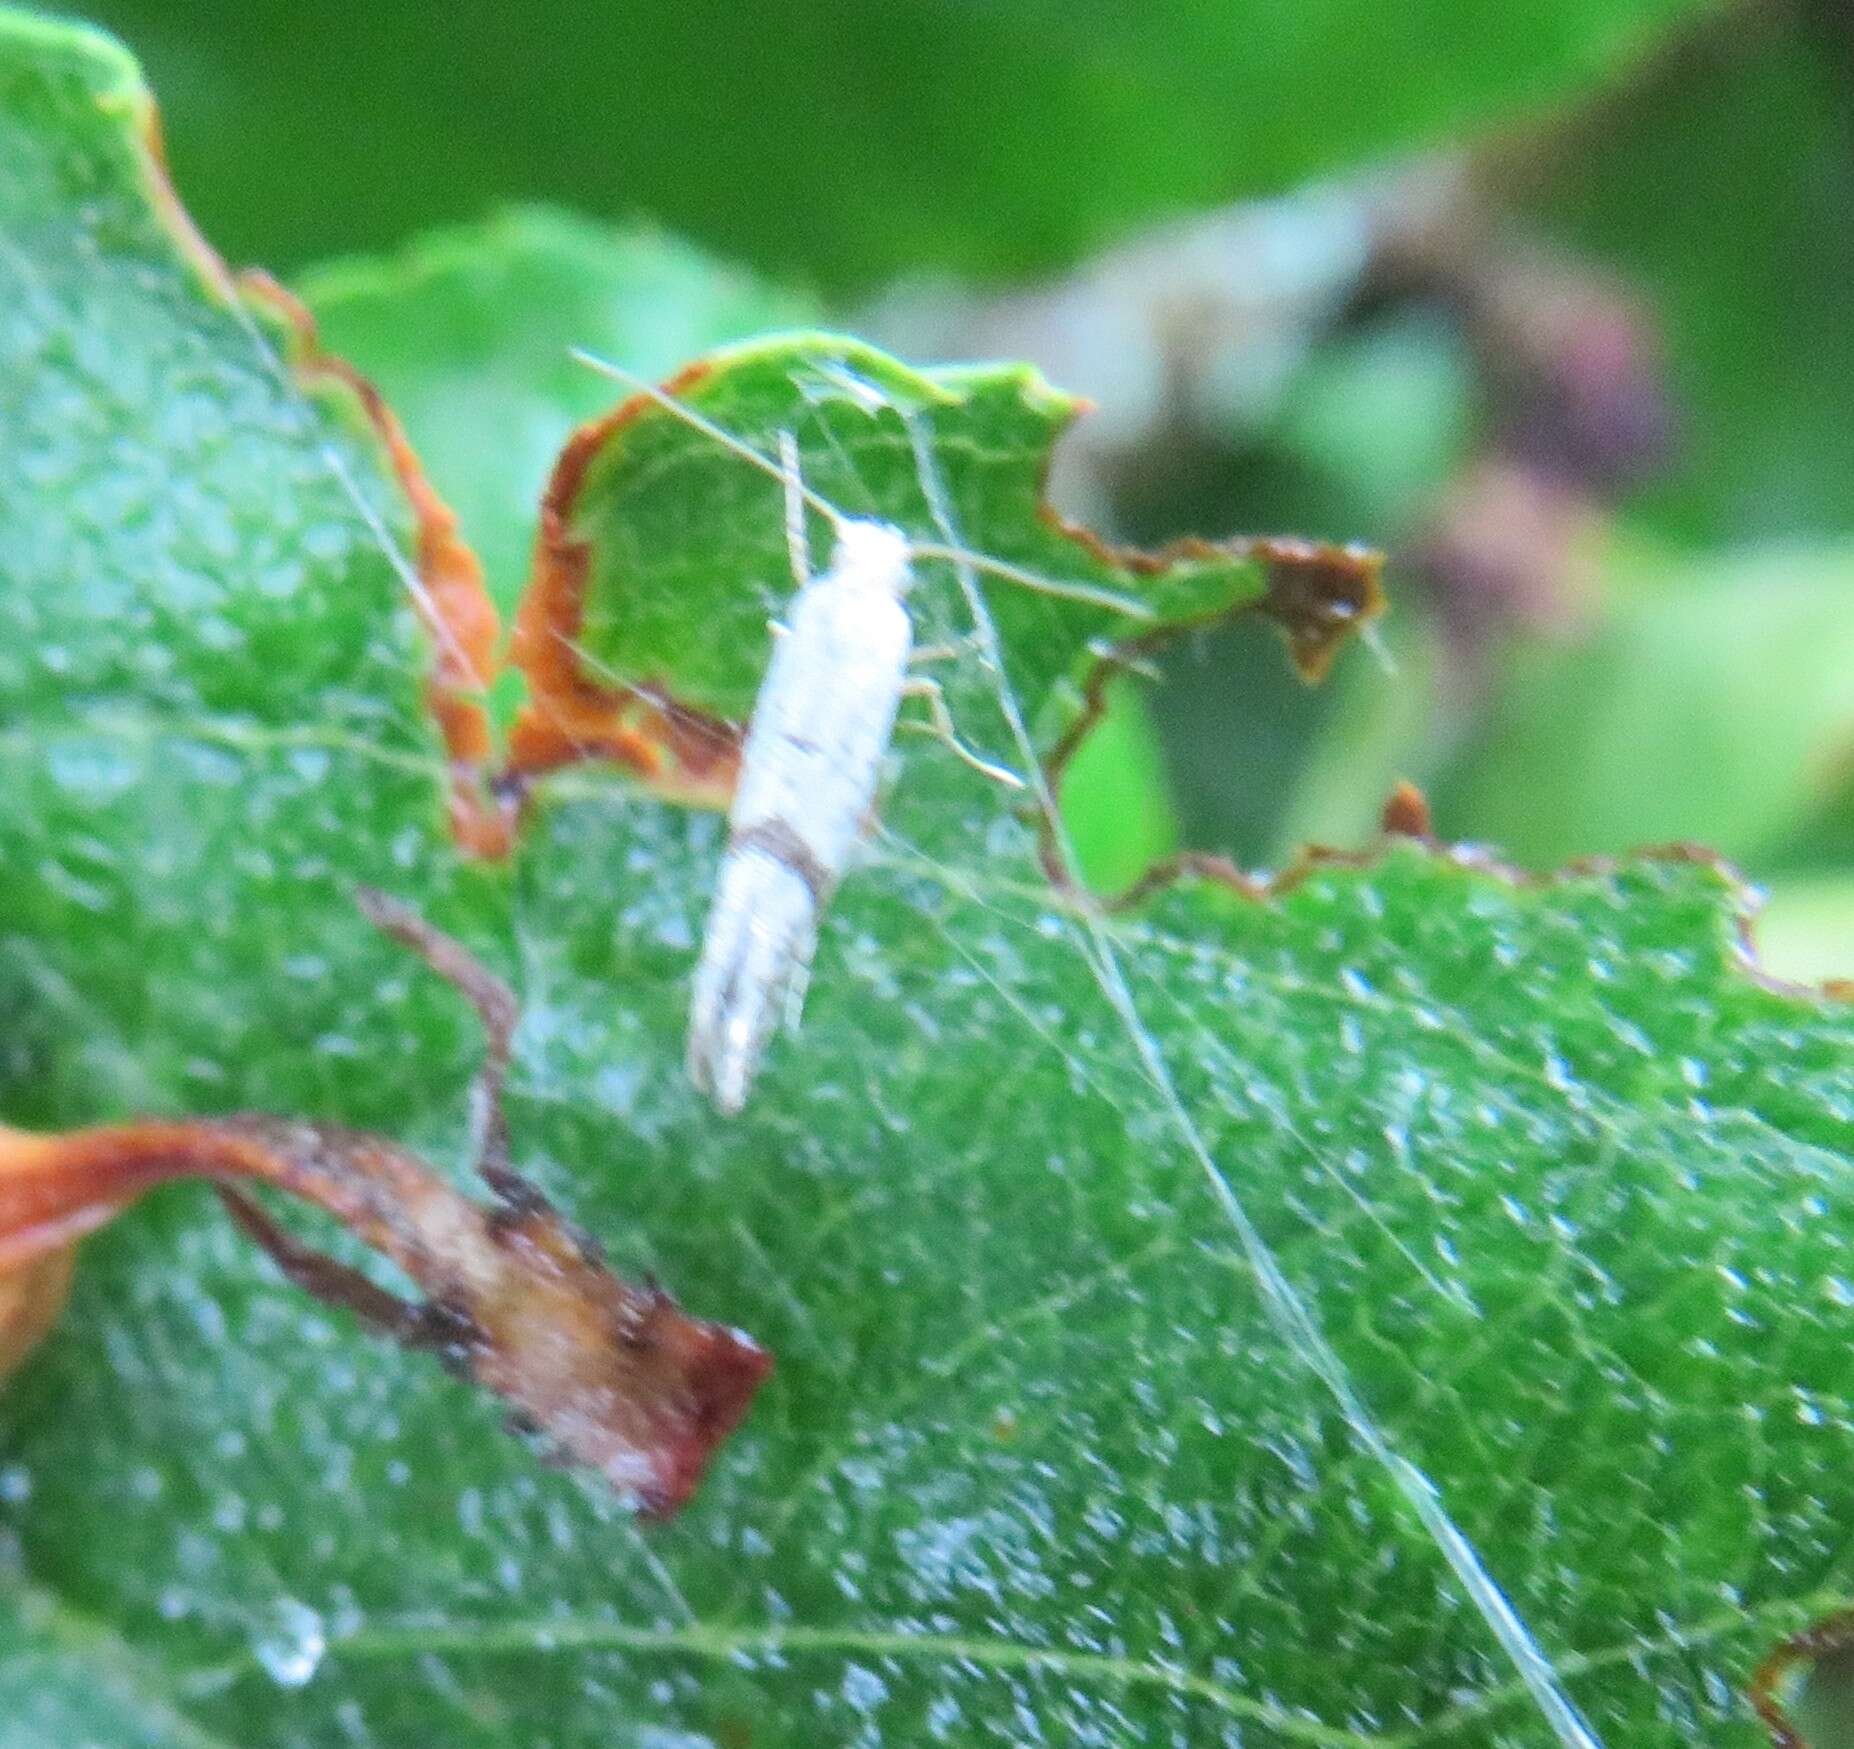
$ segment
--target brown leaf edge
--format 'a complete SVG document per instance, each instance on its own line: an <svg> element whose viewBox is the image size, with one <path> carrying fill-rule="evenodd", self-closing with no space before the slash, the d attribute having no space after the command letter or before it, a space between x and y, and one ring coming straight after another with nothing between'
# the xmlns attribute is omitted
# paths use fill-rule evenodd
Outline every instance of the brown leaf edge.
<svg viewBox="0 0 1854 1749"><path fill-rule="evenodd" d="M321 347L313 318L295 297L260 269L234 275L190 217L169 173L157 105L139 81L133 88L130 136L138 149L149 204L185 259L223 303L242 307L282 338L285 364L306 397L337 408L375 438L412 515L417 536L413 562L421 586L414 601L433 648L425 695L448 759L448 821L460 849L479 858L505 855L514 842L514 811L490 776L495 743L484 697L499 668L500 624L476 554L459 533L456 516L429 481L402 426L372 382L348 363Z"/></svg>
<svg viewBox="0 0 1854 1749"><path fill-rule="evenodd" d="M484 858L502 857L513 847L515 811L489 774L495 759L495 741L484 698L500 667L500 621L476 554L459 533L456 516L430 483L402 426L370 379L320 346L314 319L294 296L261 269L240 273L236 287L247 303L267 312L284 333L286 362L305 393L350 397L378 440L414 519L416 544L412 560L422 589L414 599L433 651L424 694L446 752L448 771L448 819L455 841L466 854Z"/></svg>
<svg viewBox="0 0 1854 1749"><path fill-rule="evenodd" d="M0 1381L10 1375L50 1332L62 1310L70 1290L76 1255L76 1244L69 1242L17 1267L0 1266Z"/></svg>
<svg viewBox="0 0 1854 1749"><path fill-rule="evenodd" d="M559 455L542 496L530 579L519 601L509 660L527 679L530 698L511 729L508 784L523 791L539 775L587 760L608 761L626 768L667 799L724 807L733 789L742 728L674 700L666 684L645 682L617 688L589 673L579 653L591 548L570 533L577 499L591 465L640 416L656 408L651 397L639 392L574 430ZM685 367L662 385L663 392L679 399L712 373L712 364L704 358Z"/></svg>
<svg viewBox="0 0 1854 1749"><path fill-rule="evenodd" d="M1310 684L1323 680L1343 643L1385 612L1381 554L1366 548L1285 537L1248 537L1219 543L1187 538L1152 551L1114 547L1046 510L1046 520L1105 561L1137 574L1156 574L1181 561L1248 556L1264 567L1264 594L1236 608L1161 626L1118 643L1096 657L1082 681L1082 706L1054 745L1044 765L1050 794L1059 797L1071 762L1106 714L1111 683L1181 638L1254 615L1271 621L1283 632L1296 671ZM1120 896L1106 901L1110 909L1138 902L1155 884L1163 885L1172 866L1226 869L1237 881L1247 880L1229 859L1190 853L1148 871ZM1055 822L1046 817L1038 822L1039 856L1047 876L1058 889L1073 894L1080 886L1063 857Z"/></svg>
<svg viewBox="0 0 1854 1749"><path fill-rule="evenodd" d="M1641 846L1625 853L1576 858L1544 871L1516 865L1484 845L1449 842L1435 837L1428 802L1416 784L1398 781L1383 803L1376 840L1356 848L1315 844L1302 847L1279 871L1253 875L1223 854L1187 851L1158 862L1120 893L1104 897L1083 893L1057 864L1050 878L1078 902L1093 904L1114 915L1134 909L1173 887L1197 880L1258 904L1272 903L1320 873L1331 870L1370 871L1398 842L1415 842L1437 861L1488 877L1518 891L1538 892L1578 880L1606 878L1643 863L1697 866L1713 872L1732 895L1737 971L1763 990L1784 999L1854 1004L1854 980L1831 978L1813 984L1779 978L1762 969L1754 936L1760 901L1756 888L1727 857L1693 840Z"/></svg>

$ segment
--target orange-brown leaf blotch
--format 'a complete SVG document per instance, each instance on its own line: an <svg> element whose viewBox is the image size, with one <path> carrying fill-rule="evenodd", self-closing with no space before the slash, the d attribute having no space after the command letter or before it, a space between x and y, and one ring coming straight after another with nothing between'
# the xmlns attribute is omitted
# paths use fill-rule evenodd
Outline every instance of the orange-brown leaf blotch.
<svg viewBox="0 0 1854 1749"><path fill-rule="evenodd" d="M613 1273L592 1241L564 1220L537 1190L505 1171L493 1206L474 1203L407 1151L380 1137L327 1125L252 1115L200 1121L130 1123L46 1136L0 1129L0 1269L13 1288L19 1354L36 1342L56 1315L74 1237L98 1227L148 1189L175 1178L201 1178L227 1185L263 1183L321 1208L419 1284L426 1300L401 1302L347 1268L300 1246L255 1213L240 1221L300 1286L355 1311L408 1346L438 1349L455 1370L498 1395L572 1461L593 1467L648 1515L667 1516L686 1502L719 1444L739 1422L772 1365L771 1356L738 1330L688 1316L661 1287L631 1285ZM6 1301L0 1299L0 1360L8 1337Z"/></svg>

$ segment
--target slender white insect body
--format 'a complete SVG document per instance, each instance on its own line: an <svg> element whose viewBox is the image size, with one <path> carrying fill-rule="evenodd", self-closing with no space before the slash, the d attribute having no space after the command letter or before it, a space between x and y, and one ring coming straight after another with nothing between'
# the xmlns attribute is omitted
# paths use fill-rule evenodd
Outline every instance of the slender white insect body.
<svg viewBox="0 0 1854 1749"><path fill-rule="evenodd" d="M742 1108L761 1055L782 1014L795 1025L820 917L869 815L907 681L914 631L903 599L912 582L909 540L884 522L840 520L830 568L799 588L758 695L743 750L725 854L694 984L687 1056L691 1078L729 1114Z"/></svg>
<svg viewBox="0 0 1854 1749"><path fill-rule="evenodd" d="M667 392L606 361L576 350L574 357L647 397L745 462L776 478L785 490L787 534L800 587L759 693L743 753L725 854L694 983L687 1060L692 1079L728 1114L740 1110L779 1015L796 1024L821 913L868 818L903 697L914 691L928 702L928 728L969 767L1008 788L1024 788L1022 776L981 756L960 739L937 684L906 672L916 653L905 597L913 583L912 560L931 559L999 577L1036 592L1150 620L1154 611L1137 597L1087 581L1060 579L963 549L943 509L934 514L945 544L914 542L891 524L846 517L799 479L797 440L781 431L778 462ZM836 535L831 567L812 579L805 558L805 508L829 518ZM837 385L868 411L889 404L877 389L845 374ZM926 485L933 468L921 425L901 409Z"/></svg>

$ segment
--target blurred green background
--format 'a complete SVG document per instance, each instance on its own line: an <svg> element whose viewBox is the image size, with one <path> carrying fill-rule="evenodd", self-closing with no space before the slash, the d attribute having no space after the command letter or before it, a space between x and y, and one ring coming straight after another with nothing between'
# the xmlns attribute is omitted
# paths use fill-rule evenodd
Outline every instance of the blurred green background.
<svg viewBox="0 0 1854 1749"><path fill-rule="evenodd" d="M1723 5L1677 0L1149 0L1137 7L1082 0L775 0L751 10L690 0L315 7L261 0L104 0L80 10L131 44L161 98L176 180L204 229L233 260L263 262L308 289L337 343L412 402L430 379L404 367L405 335L375 358L369 302L492 253L571 334L596 344L640 280L621 265L643 226L695 246L647 275L658 309L721 308L747 282L740 309L817 313L916 359L1023 355L1099 404L1057 473L1058 501L1122 536L1287 531L1383 544L1395 606L1376 653L1355 648L1327 688L1302 690L1262 632L1213 636L1168 655L1157 683L1127 690L1070 797L1097 878L1112 882L1179 842L1277 865L1305 838L1359 842L1396 777L1423 785L1444 836L1493 842L1531 866L1683 837L1718 846L1766 886L1765 961L1792 976L1854 975L1854 18L1839 0ZM489 377L565 372L558 358L496 356L489 336L468 394L409 419L468 521L472 497L533 493L552 428L512 462L479 424ZM633 347L640 368L675 363L673 318ZM486 554L505 597L521 552Z"/></svg>

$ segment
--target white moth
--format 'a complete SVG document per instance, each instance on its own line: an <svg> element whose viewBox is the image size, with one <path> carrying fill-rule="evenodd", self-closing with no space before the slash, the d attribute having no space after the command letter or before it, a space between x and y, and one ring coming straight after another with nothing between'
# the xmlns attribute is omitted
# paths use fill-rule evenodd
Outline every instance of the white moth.
<svg viewBox="0 0 1854 1749"><path fill-rule="evenodd" d="M777 636L742 750L728 838L693 986L686 1064L692 1079L728 1115L742 1109L762 1055L780 1021L796 1026L822 914L868 821L904 696L921 695L930 708L930 728L965 762L998 782L1021 788L1021 777L980 757L959 740L937 684L909 673L911 663L954 652L916 649L907 599L916 558L939 559L991 573L1035 591L1149 619L1152 609L1136 598L1089 583L1053 579L949 545L916 542L891 523L844 515L801 484L795 439L782 432L778 463L675 398L614 365L579 351L580 361L634 388L744 460L779 479L786 492L786 534L798 590ZM835 534L830 564L821 575L811 575L804 534L807 504L827 517ZM923 470L930 465L919 429L909 426ZM848 387L868 389L870 409L886 404L877 391L846 377Z"/></svg>
<svg viewBox="0 0 1854 1749"><path fill-rule="evenodd" d="M914 631L903 597L911 584L910 545L902 531L876 520L842 520L829 569L801 586L773 653L750 723L729 820L729 839L695 977L687 1055L691 1078L730 1115L742 1107L761 1055L781 1015L795 1025L821 914L868 818L906 685Z"/></svg>

